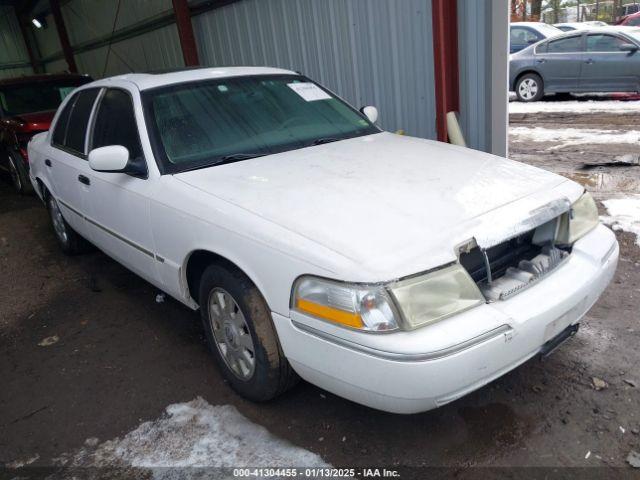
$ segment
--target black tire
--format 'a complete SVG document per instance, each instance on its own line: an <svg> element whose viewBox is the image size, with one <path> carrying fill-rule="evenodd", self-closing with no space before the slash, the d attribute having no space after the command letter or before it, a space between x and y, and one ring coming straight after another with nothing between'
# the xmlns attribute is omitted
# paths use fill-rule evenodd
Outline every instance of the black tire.
<svg viewBox="0 0 640 480"><path fill-rule="evenodd" d="M12 183L17 193L24 195L32 194L34 190L29 178L26 167L24 165L24 161L15 154L10 152L8 155L8 165Z"/></svg>
<svg viewBox="0 0 640 480"><path fill-rule="evenodd" d="M299 379L284 355L277 336L269 307L258 289L248 277L236 269L211 264L204 272L201 279L199 291L201 317L210 349L223 376L237 393L250 400L258 402L268 401L280 395L295 385ZM230 308L236 318L239 312L243 317L238 321L244 322L242 329L237 329L238 337L250 336L252 351L242 346L240 341L229 340L228 330L236 329L233 325L226 327L232 323L230 317L226 319L213 312L219 308L214 297L229 294L233 301ZM242 378L231 366L234 362L226 359L222 349L235 344L236 359L240 355L238 350L243 349L242 355L253 358L252 371ZM228 340L226 344L219 339L222 333ZM214 323L217 324L218 340L214 331Z"/></svg>
<svg viewBox="0 0 640 480"><path fill-rule="evenodd" d="M515 92L519 101L524 102L534 102L540 100L544 95L544 83L541 77L535 73L527 73L518 78L515 87Z"/></svg>
<svg viewBox="0 0 640 480"><path fill-rule="evenodd" d="M50 216L56 239L62 251L68 255L75 255L86 252L90 249L90 244L71 227L66 221L62 215L57 202L53 196L47 192L46 197L46 203Z"/></svg>

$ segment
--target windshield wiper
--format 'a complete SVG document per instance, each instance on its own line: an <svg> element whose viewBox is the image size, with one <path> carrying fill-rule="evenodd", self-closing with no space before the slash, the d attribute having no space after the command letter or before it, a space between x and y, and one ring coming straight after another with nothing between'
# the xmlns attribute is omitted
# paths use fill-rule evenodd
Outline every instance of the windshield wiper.
<svg viewBox="0 0 640 480"><path fill-rule="evenodd" d="M314 146L329 143L335 142L340 140L339 138L331 137L323 137L314 140L308 145L310 146Z"/></svg>
<svg viewBox="0 0 640 480"><path fill-rule="evenodd" d="M266 154L252 153L238 153L222 156L219 161L215 162L215 164L237 161L245 160L260 157Z"/></svg>

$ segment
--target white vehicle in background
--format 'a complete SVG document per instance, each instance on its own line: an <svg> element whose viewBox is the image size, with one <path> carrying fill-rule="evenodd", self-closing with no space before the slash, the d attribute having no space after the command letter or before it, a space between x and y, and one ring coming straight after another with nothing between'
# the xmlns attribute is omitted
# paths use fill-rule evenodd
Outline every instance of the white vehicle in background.
<svg viewBox="0 0 640 480"><path fill-rule="evenodd" d="M581 30L588 30L599 27L606 26L608 25L603 22L598 22L594 21L592 22L571 22L559 23L552 25L555 27L565 32Z"/></svg>
<svg viewBox="0 0 640 480"><path fill-rule="evenodd" d="M37 135L29 145L32 183L49 210L58 242L66 253L78 253L86 240L192 309L199 309L211 349L225 378L242 396L259 401L273 399L301 377L329 391L365 405L392 412L411 413L436 408L482 386L538 354L548 354L577 330L578 323L610 282L618 261L618 244L611 230L599 224L596 204L580 185L552 173L469 149L383 132L376 127L377 110L368 106L360 112L304 76L285 70L262 68L220 68L161 74L132 74L97 81L80 88L61 105L50 132Z"/></svg>

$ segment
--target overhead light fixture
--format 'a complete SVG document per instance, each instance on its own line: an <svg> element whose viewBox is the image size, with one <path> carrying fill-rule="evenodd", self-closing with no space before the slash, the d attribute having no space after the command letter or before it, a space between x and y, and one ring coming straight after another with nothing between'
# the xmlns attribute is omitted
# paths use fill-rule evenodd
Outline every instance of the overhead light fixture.
<svg viewBox="0 0 640 480"><path fill-rule="evenodd" d="M40 16L33 17L31 21L32 24L38 29L46 28L46 22L44 16L38 15Z"/></svg>

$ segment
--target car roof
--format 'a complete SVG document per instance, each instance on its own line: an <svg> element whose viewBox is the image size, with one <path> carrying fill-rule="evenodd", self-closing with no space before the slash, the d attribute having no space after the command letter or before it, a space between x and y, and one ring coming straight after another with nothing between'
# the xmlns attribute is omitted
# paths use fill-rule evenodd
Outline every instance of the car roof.
<svg viewBox="0 0 640 480"><path fill-rule="evenodd" d="M41 82L61 80L80 79L86 79L90 81L92 77L86 75L67 73L61 73L57 74L42 74L8 78L0 80L0 86L17 85Z"/></svg>
<svg viewBox="0 0 640 480"><path fill-rule="evenodd" d="M594 33L599 34L607 33L611 34L632 32L636 32L640 31L640 27L626 26L615 26L599 27L595 26L584 29L563 32L563 34L552 38L555 39L571 36Z"/></svg>
<svg viewBox="0 0 640 480"><path fill-rule="evenodd" d="M133 83L140 91L169 85L208 79L218 79L244 76L267 75L299 75L296 72L283 69L267 67L203 67L201 68L188 68L171 71L162 71L154 73L130 73L116 76L97 81L91 84L93 86L104 86L121 81Z"/></svg>

